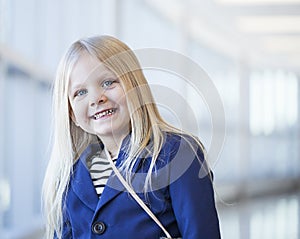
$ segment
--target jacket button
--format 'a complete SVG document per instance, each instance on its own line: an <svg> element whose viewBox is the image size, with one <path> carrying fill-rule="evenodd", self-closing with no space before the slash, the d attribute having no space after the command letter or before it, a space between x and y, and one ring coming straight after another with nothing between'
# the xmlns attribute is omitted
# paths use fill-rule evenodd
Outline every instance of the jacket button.
<svg viewBox="0 0 300 239"><path fill-rule="evenodd" d="M105 224L102 222L95 222L92 226L92 231L96 234L103 234L106 228Z"/></svg>

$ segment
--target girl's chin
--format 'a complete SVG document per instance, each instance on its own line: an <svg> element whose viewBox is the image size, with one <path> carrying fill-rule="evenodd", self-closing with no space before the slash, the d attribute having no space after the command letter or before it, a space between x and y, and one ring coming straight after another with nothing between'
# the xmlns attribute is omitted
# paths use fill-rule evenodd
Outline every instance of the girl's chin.
<svg viewBox="0 0 300 239"><path fill-rule="evenodd" d="M112 130L113 129L108 129L106 130L95 130L94 133L96 135L101 139L101 137L113 137L117 138L125 136L129 134L129 130L127 129L123 129L119 130L121 129L116 130L118 129Z"/></svg>

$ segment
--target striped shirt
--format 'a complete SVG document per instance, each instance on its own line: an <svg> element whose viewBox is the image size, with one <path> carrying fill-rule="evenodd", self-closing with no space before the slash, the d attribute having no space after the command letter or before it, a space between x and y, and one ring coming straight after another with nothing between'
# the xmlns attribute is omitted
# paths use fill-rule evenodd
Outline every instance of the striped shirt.
<svg viewBox="0 0 300 239"><path fill-rule="evenodd" d="M89 169L92 180L97 194L100 197L103 191L108 179L111 174L113 170L107 158L106 158L104 150L101 150L103 151L99 154L94 155L90 160L90 164ZM115 164L118 158L114 158L113 161Z"/></svg>

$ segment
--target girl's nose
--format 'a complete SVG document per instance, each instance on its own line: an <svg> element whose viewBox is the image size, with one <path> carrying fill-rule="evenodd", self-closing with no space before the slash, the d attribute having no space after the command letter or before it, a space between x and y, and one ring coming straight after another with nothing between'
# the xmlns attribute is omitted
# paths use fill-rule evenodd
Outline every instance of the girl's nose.
<svg viewBox="0 0 300 239"><path fill-rule="evenodd" d="M94 107L101 104L105 103L107 101L107 97L105 96L104 92L103 92L96 94L90 102L90 106L93 107Z"/></svg>

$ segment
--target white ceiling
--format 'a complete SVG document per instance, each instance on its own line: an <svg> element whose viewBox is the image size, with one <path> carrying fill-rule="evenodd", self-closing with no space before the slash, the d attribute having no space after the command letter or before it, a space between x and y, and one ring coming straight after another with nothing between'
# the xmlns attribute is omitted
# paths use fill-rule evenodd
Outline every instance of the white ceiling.
<svg viewBox="0 0 300 239"><path fill-rule="evenodd" d="M188 34L188 37L199 40L204 44L232 57L245 61L251 66L258 67L283 68L295 71L300 71L300 0L166 0L162 1L158 0L148 0L147 3L153 7L165 17L179 26L183 28L184 32Z"/></svg>

